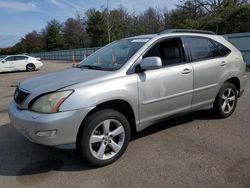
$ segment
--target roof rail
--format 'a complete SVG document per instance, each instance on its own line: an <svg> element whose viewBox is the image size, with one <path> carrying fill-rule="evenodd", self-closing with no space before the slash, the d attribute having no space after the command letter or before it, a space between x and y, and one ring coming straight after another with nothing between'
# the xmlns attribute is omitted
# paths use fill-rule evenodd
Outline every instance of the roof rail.
<svg viewBox="0 0 250 188"><path fill-rule="evenodd" d="M160 34L176 33L195 33L208 34L212 34L214 35L215 33L211 31L204 30L188 29L168 29L166 30L165 30L159 33Z"/></svg>

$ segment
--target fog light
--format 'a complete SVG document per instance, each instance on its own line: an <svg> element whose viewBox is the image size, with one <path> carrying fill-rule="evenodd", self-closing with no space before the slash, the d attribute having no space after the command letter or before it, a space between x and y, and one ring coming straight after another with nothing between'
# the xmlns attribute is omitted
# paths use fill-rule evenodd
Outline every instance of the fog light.
<svg viewBox="0 0 250 188"><path fill-rule="evenodd" d="M36 135L40 137L52 137L56 135L57 134L57 130L47 130L45 131L40 131L36 132Z"/></svg>

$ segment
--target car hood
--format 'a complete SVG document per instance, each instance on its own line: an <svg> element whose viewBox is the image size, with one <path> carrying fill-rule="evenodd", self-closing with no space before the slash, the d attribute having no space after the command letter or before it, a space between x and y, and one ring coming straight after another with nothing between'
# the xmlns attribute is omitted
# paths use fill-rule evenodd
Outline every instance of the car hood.
<svg viewBox="0 0 250 188"><path fill-rule="evenodd" d="M27 80L21 83L20 86L21 89L28 91L33 94L38 95L44 93L55 91L65 87L69 86L83 82L85 82L103 77L108 75L112 73L113 72L103 71L93 70L76 68L72 68L63 71L52 73Z"/></svg>

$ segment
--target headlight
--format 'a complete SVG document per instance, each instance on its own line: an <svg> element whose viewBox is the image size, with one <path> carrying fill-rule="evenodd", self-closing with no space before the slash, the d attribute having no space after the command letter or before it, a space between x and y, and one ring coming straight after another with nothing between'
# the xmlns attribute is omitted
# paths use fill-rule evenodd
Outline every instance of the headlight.
<svg viewBox="0 0 250 188"><path fill-rule="evenodd" d="M32 105L30 109L33 111L43 113L55 113L59 111L59 108L62 103L73 93L73 90L69 90L67 91L61 91L48 94L42 96L35 101Z"/></svg>

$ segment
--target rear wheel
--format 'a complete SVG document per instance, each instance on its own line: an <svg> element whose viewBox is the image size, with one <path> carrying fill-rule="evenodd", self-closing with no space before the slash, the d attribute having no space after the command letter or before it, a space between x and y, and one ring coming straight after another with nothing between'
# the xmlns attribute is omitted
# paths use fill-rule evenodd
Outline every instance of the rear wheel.
<svg viewBox="0 0 250 188"><path fill-rule="evenodd" d="M234 111L236 107L237 103L237 90L235 86L233 84L229 83L225 83L220 90L215 100L213 110L215 115L220 118L225 118L230 116Z"/></svg>
<svg viewBox="0 0 250 188"><path fill-rule="evenodd" d="M125 151L129 143L130 139L130 127L128 122L126 118L120 113L114 110L102 110L92 114L85 119L82 126L84 126L82 132L80 136L78 148L83 159L88 161L91 164L95 166L104 166L114 162L121 157L121 156Z"/></svg>
<svg viewBox="0 0 250 188"><path fill-rule="evenodd" d="M30 63L26 65L26 70L30 72L33 71L35 71L35 67L36 68L34 64Z"/></svg>

